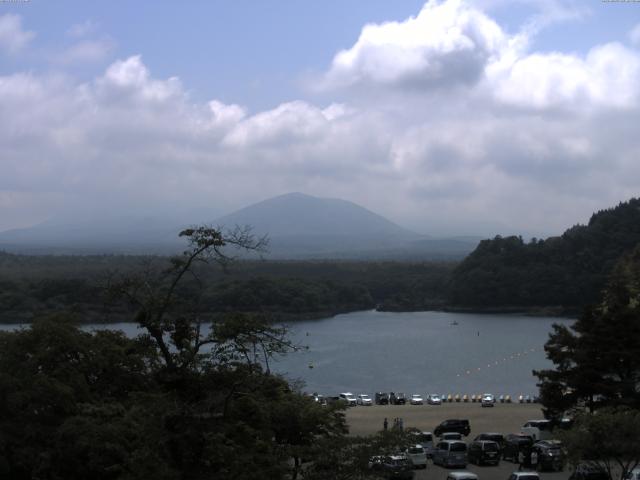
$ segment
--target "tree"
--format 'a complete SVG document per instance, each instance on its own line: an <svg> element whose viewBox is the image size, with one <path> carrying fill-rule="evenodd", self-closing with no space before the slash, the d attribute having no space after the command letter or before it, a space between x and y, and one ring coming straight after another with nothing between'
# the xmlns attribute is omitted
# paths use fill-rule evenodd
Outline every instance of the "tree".
<svg viewBox="0 0 640 480"><path fill-rule="evenodd" d="M149 333L156 343L168 371L172 372L194 366L201 348L214 342L212 338L204 338L201 331L202 320L198 302L202 286L196 267L198 263L214 262L225 268L234 258L228 254L229 248L247 251L264 251L268 243L267 237L256 238L249 227L241 228L237 227L225 233L220 229L207 226L201 226L184 230L178 235L187 239L188 247L181 255L171 258L169 268L159 270L149 263L139 275L129 275L114 281L110 279L108 287L114 297L125 297L136 311L136 322Z"/></svg>
<svg viewBox="0 0 640 480"><path fill-rule="evenodd" d="M222 248L229 245L260 250L265 240L254 239L246 229L227 235L208 227L185 230L181 235L189 239L189 248L165 270L149 266L138 275L121 278L111 283L111 292L128 298L144 333L133 339L115 331L83 332L66 316L38 321L30 329L0 333L0 475L17 480L36 478L159 479L278 479L301 474L301 458L312 461L321 454L313 446L324 438L341 439L346 430L341 404L327 408L302 395L285 380L269 371L270 358L294 349L285 329L269 322L269 317L234 313L215 320L207 333L203 327L203 312L197 301L201 283L196 266L200 261L213 261L226 265L230 258Z"/></svg>
<svg viewBox="0 0 640 480"><path fill-rule="evenodd" d="M575 464L579 462L586 461L597 465L606 471L610 479L614 478L618 472L620 480L626 479L628 473L640 464L640 412L636 410L626 409L603 408L595 414L585 412L577 416L571 429L561 434L562 441L568 452L570 461Z"/></svg>
<svg viewBox="0 0 640 480"><path fill-rule="evenodd" d="M557 416L571 408L586 407L591 411L607 406L626 406L636 408L640 407L640 245L622 258L611 273L600 303L587 309L571 328L555 325L554 330L545 346L546 355L555 365L555 369L534 372L540 380L541 400L549 416Z"/></svg>

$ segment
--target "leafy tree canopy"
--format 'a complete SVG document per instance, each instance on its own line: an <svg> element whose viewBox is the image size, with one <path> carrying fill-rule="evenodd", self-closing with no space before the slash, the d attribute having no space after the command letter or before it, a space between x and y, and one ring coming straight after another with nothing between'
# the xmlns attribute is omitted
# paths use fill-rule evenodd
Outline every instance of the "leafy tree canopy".
<svg viewBox="0 0 640 480"><path fill-rule="evenodd" d="M545 346L548 358L556 365L554 369L534 372L540 380L541 400L550 416L557 416L572 408L585 406L592 410L605 406L621 406L640 408L640 244L630 253L622 258L611 273L600 303L587 309L571 328L555 325L554 330Z"/></svg>

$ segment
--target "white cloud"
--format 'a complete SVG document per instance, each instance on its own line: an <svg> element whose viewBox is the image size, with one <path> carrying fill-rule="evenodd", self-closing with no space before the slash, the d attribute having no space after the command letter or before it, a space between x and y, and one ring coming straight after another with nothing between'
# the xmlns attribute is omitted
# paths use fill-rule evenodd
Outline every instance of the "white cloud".
<svg viewBox="0 0 640 480"><path fill-rule="evenodd" d="M19 15L11 14L6 14L4 15L0 15L0 49L10 54L14 54L24 49L35 36L34 32L22 30L22 20Z"/></svg>
<svg viewBox="0 0 640 480"><path fill-rule="evenodd" d="M529 54L509 63L492 65L487 68L488 86L499 101L519 106L538 108L591 108L595 106L606 106L622 108L630 108L636 106L640 92L640 57L637 52L630 50L619 44L612 43L595 47L583 58L576 55L559 53Z"/></svg>
<svg viewBox="0 0 640 480"><path fill-rule="evenodd" d="M113 42L106 40L84 40L74 44L57 56L57 60L61 63L65 64L80 63L94 63L102 61L112 52L114 47Z"/></svg>
<svg viewBox="0 0 640 480"><path fill-rule="evenodd" d="M371 24L364 27L357 42L349 49L339 52L334 58L330 69L323 80L325 88L347 87L357 84L370 84L412 86L420 88L475 82L487 61L506 47L507 37L499 26L482 12L470 7L461 0L450 0L446 2L430 0L417 15L402 22L391 22L380 24Z"/></svg>
<svg viewBox="0 0 640 480"><path fill-rule="evenodd" d="M152 211L214 204L227 209L291 190L350 199L425 232L507 233L514 230L557 232L579 220L587 220L591 211L613 204L640 191L640 140L636 131L640 116L638 97L640 70L637 51L616 43L596 45L585 55L532 51L527 33L507 34L490 16L460 1L428 2L415 19L366 27L352 48L338 54L326 74L327 88L349 86L333 99L331 89L324 91L322 106L308 99L291 100L257 113L232 102L194 100L178 77L157 78L139 55L112 62L92 81L80 82L69 76L19 72L0 77L0 143L3 147L0 182L0 214L18 225L19 214L3 215L7 210L42 213L79 204L112 210L137 208ZM495 218L511 229L496 228Z"/></svg>

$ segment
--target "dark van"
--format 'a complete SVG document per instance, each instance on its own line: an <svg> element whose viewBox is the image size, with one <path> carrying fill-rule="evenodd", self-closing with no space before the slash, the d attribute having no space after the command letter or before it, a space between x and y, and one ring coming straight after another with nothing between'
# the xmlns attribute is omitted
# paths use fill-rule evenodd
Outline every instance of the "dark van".
<svg viewBox="0 0 640 480"><path fill-rule="evenodd" d="M388 405L389 403L389 394L385 392L379 392L375 393L375 404L378 405Z"/></svg>
<svg viewBox="0 0 640 480"><path fill-rule="evenodd" d="M444 421L434 429L434 434L439 437L442 433L447 432L457 432L463 435L468 436L470 432L470 427L469 420L464 419L449 419Z"/></svg>
<svg viewBox="0 0 640 480"><path fill-rule="evenodd" d="M479 441L474 441L469 444L467 453L469 462L478 465L498 465L500 460L500 451L498 443L491 441L486 441L483 440Z"/></svg>

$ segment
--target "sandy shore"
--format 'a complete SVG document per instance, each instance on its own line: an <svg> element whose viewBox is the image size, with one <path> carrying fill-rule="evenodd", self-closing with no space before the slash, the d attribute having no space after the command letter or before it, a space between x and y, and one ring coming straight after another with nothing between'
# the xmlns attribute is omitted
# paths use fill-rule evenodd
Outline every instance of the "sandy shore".
<svg viewBox="0 0 640 480"><path fill-rule="evenodd" d="M521 427L527 420L544 418L539 404L502 404L498 403L493 407L482 407L477 403L446 403L441 405L396 405L384 406L376 405L368 407L361 406L348 408L346 416L351 435L365 435L374 433L383 428L383 421L386 416L391 427L394 418L399 417L403 419L405 428L410 427L415 427L425 431L432 431L442 421L448 419L469 419L471 427L470 439L481 432L515 433L519 432Z"/></svg>

